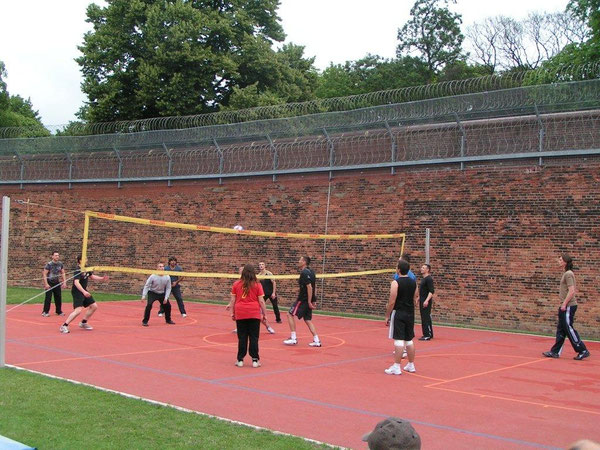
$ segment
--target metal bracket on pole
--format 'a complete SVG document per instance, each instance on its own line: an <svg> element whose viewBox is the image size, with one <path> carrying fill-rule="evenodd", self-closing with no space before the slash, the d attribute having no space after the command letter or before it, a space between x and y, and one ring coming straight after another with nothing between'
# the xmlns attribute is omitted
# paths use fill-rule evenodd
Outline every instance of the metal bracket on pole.
<svg viewBox="0 0 600 450"><path fill-rule="evenodd" d="M19 153L15 150L14 152L18 159L19 159L20 165L20 181L21 181L20 185L20 189L23 189L24 184L23 184L25 165L24 160Z"/></svg>
<svg viewBox="0 0 600 450"><path fill-rule="evenodd" d="M537 105L535 103L534 107L538 125L539 125L539 152L543 151L544 140L545 136L545 131ZM542 166L543 162L542 157L539 157L539 161L538 162L539 166Z"/></svg>
<svg viewBox="0 0 600 450"><path fill-rule="evenodd" d="M168 187L172 187L172 181L170 178L172 175L172 157L171 152L163 142L162 146L168 158L168 175L169 179L167 183Z"/></svg>
<svg viewBox="0 0 600 450"><path fill-rule="evenodd" d="M71 156L69 152L65 150L65 154L67 159L69 163L69 179L68 188L71 189L72 187L72 181L71 183L72 178L73 166L73 161Z"/></svg>
<svg viewBox="0 0 600 450"><path fill-rule="evenodd" d="M391 162L394 163L396 162L397 154L397 143L396 136L392 133L391 129L387 120L384 123L387 131L390 137L392 145L391 146ZM395 167L391 166L391 174L394 175L395 173Z"/></svg>
<svg viewBox="0 0 600 450"><path fill-rule="evenodd" d="M465 155L466 133L457 113L453 113L461 134L460 147L460 156L461 158L465 156ZM464 162L461 162L460 165L461 170L464 170Z"/></svg>
<svg viewBox="0 0 600 450"><path fill-rule="evenodd" d="M325 136L328 143L329 153L329 165L330 169L333 168L335 159L335 150L334 145L327 132L325 128L323 128L323 132ZM333 177L333 172L331 169L329 172L329 179L330 181Z"/></svg>
<svg viewBox="0 0 600 450"><path fill-rule="evenodd" d="M278 151L273 142L269 134L266 135L266 136L269 142L269 144L270 148L273 153L273 170L276 171L278 167ZM273 173L272 180L274 182L275 182L277 176Z"/></svg>
<svg viewBox="0 0 600 450"><path fill-rule="evenodd" d="M213 136L213 142L217 150L217 153L219 157L219 175L223 175L224 161L224 154L215 138ZM219 185L222 185L222 177L219 177Z"/></svg>
<svg viewBox="0 0 600 450"><path fill-rule="evenodd" d="M8 257L9 235L10 203L9 196L3 196L2 201L2 218L0 242L0 368L5 367L5 355L6 333L6 313L7 291L7 279Z"/></svg>
<svg viewBox="0 0 600 450"><path fill-rule="evenodd" d="M116 146L113 145L113 149L118 159L119 164L118 169L118 188L121 188L122 167L122 159L120 153L117 149Z"/></svg>

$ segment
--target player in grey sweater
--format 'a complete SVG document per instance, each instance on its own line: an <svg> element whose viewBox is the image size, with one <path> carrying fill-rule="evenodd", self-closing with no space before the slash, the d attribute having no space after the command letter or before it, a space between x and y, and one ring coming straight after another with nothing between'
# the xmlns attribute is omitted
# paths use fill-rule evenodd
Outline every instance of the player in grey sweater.
<svg viewBox="0 0 600 450"><path fill-rule="evenodd" d="M153 303L157 300L163 305L166 324L175 324L171 319L171 305L169 301L169 297L171 292L171 280L169 275L164 275L152 274L147 280L144 286L141 301L143 302L147 299L142 325L147 327L150 316ZM157 263L157 271L164 272L164 263Z"/></svg>

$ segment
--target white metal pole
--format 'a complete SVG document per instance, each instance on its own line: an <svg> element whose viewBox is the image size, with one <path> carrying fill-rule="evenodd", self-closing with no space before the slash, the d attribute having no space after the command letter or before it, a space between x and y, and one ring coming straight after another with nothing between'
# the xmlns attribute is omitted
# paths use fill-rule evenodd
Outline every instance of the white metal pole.
<svg viewBox="0 0 600 450"><path fill-rule="evenodd" d="M426 227L425 247L426 263L426 264L430 264L430 229Z"/></svg>
<svg viewBox="0 0 600 450"><path fill-rule="evenodd" d="M10 204L10 198L6 196L3 196L2 203L2 221L0 241L0 368L5 367L5 353L6 331L6 311L7 289L7 278L9 230Z"/></svg>

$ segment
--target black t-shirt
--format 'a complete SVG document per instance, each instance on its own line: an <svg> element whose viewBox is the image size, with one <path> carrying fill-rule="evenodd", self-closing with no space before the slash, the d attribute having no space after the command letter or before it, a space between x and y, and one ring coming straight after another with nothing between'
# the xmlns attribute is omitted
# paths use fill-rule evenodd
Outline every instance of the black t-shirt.
<svg viewBox="0 0 600 450"><path fill-rule="evenodd" d="M425 300L429 294L429 293L434 294L435 290L434 289L434 283L432 278L429 274L427 277L423 278L420 282L419 287L419 291L420 299L421 301L425 301Z"/></svg>
<svg viewBox="0 0 600 450"><path fill-rule="evenodd" d="M316 283L316 276L314 272L309 268L304 268L301 273L299 279L299 291L297 300L303 302L308 302L308 293L307 286L310 284L312 287L312 297L311 302L316 302L316 291L315 287Z"/></svg>
<svg viewBox="0 0 600 450"><path fill-rule="evenodd" d="M260 282L263 288L265 298L270 298L273 292L273 283L271 279L261 279Z"/></svg>
<svg viewBox="0 0 600 450"><path fill-rule="evenodd" d="M74 281L78 280L81 286L84 290L87 290L88 280L90 276L91 276L93 272L81 272L80 266L78 266L75 272L74 277ZM75 291L79 291L73 282L72 290Z"/></svg>
<svg viewBox="0 0 600 450"><path fill-rule="evenodd" d="M410 312L414 314L414 305L413 301L416 288L416 282L408 277L400 277L396 281L398 284L398 289L394 309L406 312Z"/></svg>

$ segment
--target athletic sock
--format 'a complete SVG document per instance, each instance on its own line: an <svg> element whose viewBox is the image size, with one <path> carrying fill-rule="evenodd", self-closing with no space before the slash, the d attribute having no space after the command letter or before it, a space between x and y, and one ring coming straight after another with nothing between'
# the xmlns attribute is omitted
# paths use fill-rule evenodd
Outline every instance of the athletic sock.
<svg viewBox="0 0 600 450"><path fill-rule="evenodd" d="M319 335L314 335L313 339L315 343L316 342L320 342L320 340L318 336Z"/></svg>
<svg viewBox="0 0 600 450"><path fill-rule="evenodd" d="M291 339L295 339L293 340L297 339L296 332L291 332Z"/></svg>

